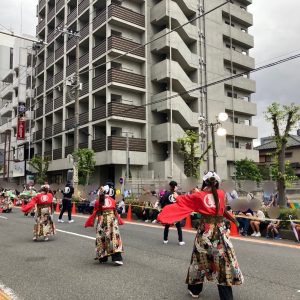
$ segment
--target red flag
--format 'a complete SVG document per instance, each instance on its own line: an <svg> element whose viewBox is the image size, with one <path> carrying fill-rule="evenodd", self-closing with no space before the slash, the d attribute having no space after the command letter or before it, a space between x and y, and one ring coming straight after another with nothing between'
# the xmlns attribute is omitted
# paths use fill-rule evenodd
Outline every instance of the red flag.
<svg viewBox="0 0 300 300"><path fill-rule="evenodd" d="M24 140L25 138L25 119L21 117L21 118L18 119L17 137L17 140Z"/></svg>

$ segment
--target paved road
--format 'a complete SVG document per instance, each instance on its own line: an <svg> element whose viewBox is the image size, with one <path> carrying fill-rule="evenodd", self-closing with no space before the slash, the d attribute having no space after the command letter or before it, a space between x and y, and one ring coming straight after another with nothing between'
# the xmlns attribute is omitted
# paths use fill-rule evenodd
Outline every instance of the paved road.
<svg viewBox="0 0 300 300"><path fill-rule="evenodd" d="M0 218L0 282L10 288L22 299L30 300L47 299L123 299L170 299L177 300L191 299L187 293L184 282L192 248L194 233L184 232L185 246L178 246L176 242L176 232L171 231L169 238L170 242L167 246L162 244L162 229L129 224L122 227L121 232L125 247L124 266L118 267L110 264L101 265L93 259L94 253L94 230L82 227L85 219L76 217L73 224L58 224L57 228L61 230L50 242L32 242L31 237L33 219L24 217L16 208L13 213L5 215L9 220ZM234 288L235 299L247 300L258 299L269 300L280 299L300 299L300 263L300 248L291 248L274 245L257 244L245 241L233 240L234 245L245 279L244 286ZM201 299L218 300L217 289L215 285L206 284ZM72 235L65 232L71 232L79 235Z"/></svg>

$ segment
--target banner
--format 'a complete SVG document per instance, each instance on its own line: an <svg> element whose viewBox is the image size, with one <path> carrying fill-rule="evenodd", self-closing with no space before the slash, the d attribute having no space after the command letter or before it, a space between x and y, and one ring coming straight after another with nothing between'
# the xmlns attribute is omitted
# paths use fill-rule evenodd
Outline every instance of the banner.
<svg viewBox="0 0 300 300"><path fill-rule="evenodd" d="M25 138L25 118L19 118L18 121L17 136L17 140L24 140Z"/></svg>
<svg viewBox="0 0 300 300"><path fill-rule="evenodd" d="M21 177L25 176L25 161L21 161L23 162L14 162L13 165L13 177Z"/></svg>

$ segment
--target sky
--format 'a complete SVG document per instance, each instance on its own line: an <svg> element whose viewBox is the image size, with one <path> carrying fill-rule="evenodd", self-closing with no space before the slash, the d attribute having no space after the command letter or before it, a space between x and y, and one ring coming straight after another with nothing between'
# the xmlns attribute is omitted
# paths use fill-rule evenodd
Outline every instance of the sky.
<svg viewBox="0 0 300 300"><path fill-rule="evenodd" d="M250 34L254 35L255 47L251 50L250 55L254 57L256 61L256 66L261 66L271 62L300 52L300 38L299 34L300 26L300 20L299 16L300 6L300 0L253 0L253 4L249 6L249 11L253 13L254 21L254 26L250 28ZM266 111L267 106L273 102L278 101L283 104L287 104L292 102L300 104L300 58L278 66L252 74L251 77L256 80L257 91L251 98L257 105L258 114L253 119L253 125L258 127L259 137L266 136L272 134L272 130L271 125L264 120L263 112ZM0 20L0 24L15 31L17 33L25 33L35 35L36 17L36 8L37 0L9 0L11 1L0 0L1 9Z"/></svg>

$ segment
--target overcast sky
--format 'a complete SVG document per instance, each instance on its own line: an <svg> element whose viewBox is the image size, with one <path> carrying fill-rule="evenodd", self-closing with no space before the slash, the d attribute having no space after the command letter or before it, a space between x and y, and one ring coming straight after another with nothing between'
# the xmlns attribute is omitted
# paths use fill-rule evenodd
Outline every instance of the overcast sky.
<svg viewBox="0 0 300 300"><path fill-rule="evenodd" d="M254 25L249 32L254 35L255 46L250 55L256 59L256 66L260 66L273 61L296 53L300 53L300 19L299 15L300 9L300 0L253 0L253 4L249 8L254 17ZM263 113L268 105L274 101L279 101L282 103L287 103L294 102L300 104L300 59L298 59L251 75L256 81L257 87L257 91L252 98L257 104L258 108L258 115L254 118L253 122L259 129L259 137L265 136L272 133L271 126L264 121ZM35 18L37 0L0 0L1 7L0 24L12 29L16 32L20 33L22 19L22 32L25 33L35 35L36 17Z"/></svg>

